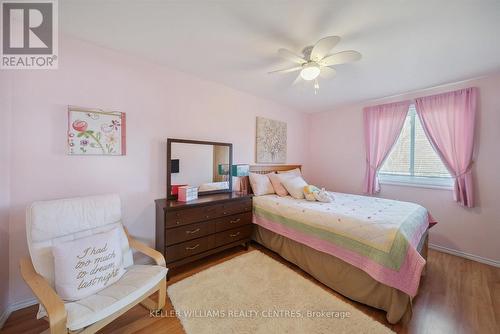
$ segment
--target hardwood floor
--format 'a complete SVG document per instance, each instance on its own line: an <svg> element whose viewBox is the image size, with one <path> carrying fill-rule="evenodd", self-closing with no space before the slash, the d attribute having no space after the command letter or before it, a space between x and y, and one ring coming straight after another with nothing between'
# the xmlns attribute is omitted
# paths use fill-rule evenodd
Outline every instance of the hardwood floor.
<svg viewBox="0 0 500 334"><path fill-rule="evenodd" d="M392 326L387 323L383 312L349 300L317 282L332 294L353 305L368 315L399 333L500 333L500 269L436 251L430 250L426 275L422 280L419 293L413 302L414 310L410 323ZM184 332L178 319L174 317L150 317L149 312L141 306L137 306L103 329L101 333L164 333L175 334ZM39 333L49 327L45 320L35 320L37 305L14 312L10 317L1 332L5 334L18 333ZM242 248L236 248L183 267L174 272L168 284L172 284L211 266L220 263L245 252ZM258 249L262 251L288 266L300 274L314 281L310 276L266 249L254 244L249 249ZM172 304L167 300L167 312L172 309Z"/></svg>

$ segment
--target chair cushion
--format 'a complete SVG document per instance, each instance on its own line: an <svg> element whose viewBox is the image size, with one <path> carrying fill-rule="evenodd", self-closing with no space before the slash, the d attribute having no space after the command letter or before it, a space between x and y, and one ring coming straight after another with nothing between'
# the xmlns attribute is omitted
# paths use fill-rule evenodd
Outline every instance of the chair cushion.
<svg viewBox="0 0 500 334"><path fill-rule="evenodd" d="M53 239L106 225L117 222L121 220L121 205L119 195L99 195L84 197L45 201L34 202L28 210L28 216L30 239L34 242L40 242Z"/></svg>
<svg viewBox="0 0 500 334"><path fill-rule="evenodd" d="M28 247L35 270L46 279L51 286L55 288L54 279L54 260L52 254L52 247L60 243L105 232L122 225L121 220L121 203L118 195L101 195L86 197L34 202L27 210L26 226ZM122 250L123 267L127 267L133 263L132 253L126 236L122 228L120 239Z"/></svg>
<svg viewBox="0 0 500 334"><path fill-rule="evenodd" d="M65 303L65 307L67 312L67 328L73 331L81 329L107 317L135 301L145 293L152 288L166 276L168 269L162 266L150 265L133 265L128 268L123 276L118 281L95 294L74 302Z"/></svg>

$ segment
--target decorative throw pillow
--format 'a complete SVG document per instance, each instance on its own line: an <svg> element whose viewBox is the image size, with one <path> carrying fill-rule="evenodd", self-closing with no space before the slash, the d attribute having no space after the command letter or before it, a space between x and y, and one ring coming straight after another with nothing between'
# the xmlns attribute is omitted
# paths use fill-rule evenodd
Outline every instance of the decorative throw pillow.
<svg viewBox="0 0 500 334"><path fill-rule="evenodd" d="M120 226L109 231L58 244L52 247L55 268L55 285L57 293L63 300L72 301L78 300L94 294L119 280L124 273L122 261L122 251L120 245Z"/></svg>
<svg viewBox="0 0 500 334"><path fill-rule="evenodd" d="M282 184L281 179L282 176L286 176L289 174L279 174L271 173L269 174L268 174L270 181L277 195L282 196L287 196L288 194L287 190L286 190Z"/></svg>
<svg viewBox="0 0 500 334"><path fill-rule="evenodd" d="M268 174L249 173L249 179L253 192L255 196L259 196L269 194L274 194L275 192L270 180ZM271 173L269 174L273 174L275 173Z"/></svg>
<svg viewBox="0 0 500 334"><path fill-rule="evenodd" d="M303 188L308 185L307 184L302 177L298 176L296 176L292 178L286 178L282 179L282 183L283 185L290 194L293 197L297 199L304 199L304 193Z"/></svg>

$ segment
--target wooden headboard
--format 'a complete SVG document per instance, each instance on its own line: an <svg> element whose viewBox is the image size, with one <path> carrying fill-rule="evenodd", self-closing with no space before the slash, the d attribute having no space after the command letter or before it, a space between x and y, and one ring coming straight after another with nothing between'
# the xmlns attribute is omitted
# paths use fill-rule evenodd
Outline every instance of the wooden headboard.
<svg viewBox="0 0 500 334"><path fill-rule="evenodd" d="M250 172L255 173L261 174L265 174L273 172L292 170L297 168L301 169L302 165L250 165Z"/></svg>
<svg viewBox="0 0 500 334"><path fill-rule="evenodd" d="M265 174L274 172L292 170L297 168L301 169L302 165L250 165L249 171L252 173ZM240 178L240 183L239 187L244 189L251 193L253 192L249 183L249 177L248 176Z"/></svg>

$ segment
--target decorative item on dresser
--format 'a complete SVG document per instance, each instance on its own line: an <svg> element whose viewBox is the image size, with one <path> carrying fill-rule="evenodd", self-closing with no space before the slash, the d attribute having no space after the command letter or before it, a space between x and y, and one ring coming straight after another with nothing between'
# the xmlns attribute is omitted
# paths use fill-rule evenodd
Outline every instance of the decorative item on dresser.
<svg viewBox="0 0 500 334"><path fill-rule="evenodd" d="M237 190L242 193L246 194L249 192L248 181L247 181L249 173L249 167L251 167L247 164L241 164L237 165L232 165L231 174L232 178L233 176L237 181Z"/></svg>
<svg viewBox="0 0 500 334"><path fill-rule="evenodd" d="M160 199L156 200L156 249L166 256L167 268L174 268L235 246L244 245L247 249L252 233L252 196L238 193L219 193L221 194L204 195L195 200L188 202L181 202L174 200Z"/></svg>

